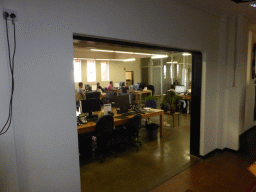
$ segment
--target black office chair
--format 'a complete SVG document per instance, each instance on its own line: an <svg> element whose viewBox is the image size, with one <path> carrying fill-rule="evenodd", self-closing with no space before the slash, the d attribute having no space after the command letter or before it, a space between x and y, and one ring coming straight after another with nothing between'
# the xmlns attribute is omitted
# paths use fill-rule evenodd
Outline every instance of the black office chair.
<svg viewBox="0 0 256 192"><path fill-rule="evenodd" d="M141 115L139 114L137 115L136 115L130 119L128 121L124 126L123 124L124 129L121 131L124 133L122 133L124 137L128 137L128 144L132 144L137 148L137 152L139 150L139 146L135 144L139 143L141 147L142 144L140 140L139 139L140 136L139 133L141 126Z"/></svg>
<svg viewBox="0 0 256 192"><path fill-rule="evenodd" d="M85 84L85 88L87 91L91 91L91 87L90 84Z"/></svg>
<svg viewBox="0 0 256 192"><path fill-rule="evenodd" d="M114 126L114 121L113 116L109 115L105 115L105 116L100 117L96 123L95 130L93 133L93 135L97 137L97 145L96 152L97 150L100 154L100 161L103 162L103 156L105 151L106 153L107 148L113 147L113 141L112 143L113 137L112 133Z"/></svg>
<svg viewBox="0 0 256 192"><path fill-rule="evenodd" d="M157 102L154 100L152 99L150 99L145 102L145 107L148 107L156 109L157 107Z"/></svg>
<svg viewBox="0 0 256 192"><path fill-rule="evenodd" d="M105 92L109 91L108 90L106 86L103 90Z"/></svg>
<svg viewBox="0 0 256 192"><path fill-rule="evenodd" d="M149 85L148 84L147 89L152 91L152 95L154 95L155 91L154 86L153 85Z"/></svg>
<svg viewBox="0 0 256 192"><path fill-rule="evenodd" d="M90 133L78 134L79 153L80 157L80 158L84 158L89 157L91 156L92 148L92 133L88 132Z"/></svg>

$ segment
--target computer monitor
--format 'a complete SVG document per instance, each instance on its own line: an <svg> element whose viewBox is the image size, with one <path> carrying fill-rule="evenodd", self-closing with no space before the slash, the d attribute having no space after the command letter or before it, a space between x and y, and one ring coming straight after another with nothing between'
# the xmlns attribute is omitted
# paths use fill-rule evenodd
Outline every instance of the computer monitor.
<svg viewBox="0 0 256 192"><path fill-rule="evenodd" d="M134 84L133 87L134 90L138 90L139 88L139 84Z"/></svg>
<svg viewBox="0 0 256 192"><path fill-rule="evenodd" d="M92 90L92 91L96 91L97 89L97 85L93 85L91 86Z"/></svg>
<svg viewBox="0 0 256 192"><path fill-rule="evenodd" d="M114 83L114 88L119 88L119 83Z"/></svg>
<svg viewBox="0 0 256 192"><path fill-rule="evenodd" d="M122 87L121 89L122 93L127 93L127 90L129 90L129 87Z"/></svg>
<svg viewBox="0 0 256 192"><path fill-rule="evenodd" d="M186 91L185 86L175 86L175 91L178 93L185 93Z"/></svg>
<svg viewBox="0 0 256 192"><path fill-rule="evenodd" d="M100 99L88 99L84 100L79 100L81 101L82 111L84 113L88 113L90 114L86 117L89 118L95 117L95 115L92 115L92 112L97 111L101 111L101 104Z"/></svg>
<svg viewBox="0 0 256 192"><path fill-rule="evenodd" d="M119 87L122 88L120 87L125 86L125 82L119 82Z"/></svg>
<svg viewBox="0 0 256 192"><path fill-rule="evenodd" d="M94 99L92 98L96 99L100 99L101 93L99 92L86 92L86 97L84 98L89 99Z"/></svg>
<svg viewBox="0 0 256 192"><path fill-rule="evenodd" d="M115 96L114 99L115 104L115 108L119 108L120 109L120 113L124 113L128 112L128 110L130 107L130 99L129 95L123 95L119 96Z"/></svg>
<svg viewBox="0 0 256 192"><path fill-rule="evenodd" d="M139 89L144 89L144 83L136 83L139 85Z"/></svg>

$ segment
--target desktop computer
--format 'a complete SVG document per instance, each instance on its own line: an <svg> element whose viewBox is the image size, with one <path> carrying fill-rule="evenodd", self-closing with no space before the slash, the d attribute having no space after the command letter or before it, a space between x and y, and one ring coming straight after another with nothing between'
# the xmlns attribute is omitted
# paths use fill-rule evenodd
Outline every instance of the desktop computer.
<svg viewBox="0 0 256 192"><path fill-rule="evenodd" d="M114 83L113 87L114 85L114 88L119 88L119 83Z"/></svg>
<svg viewBox="0 0 256 192"><path fill-rule="evenodd" d="M84 98L89 99L94 99L92 98L96 99L100 99L101 94L102 93L98 92L94 91L96 92L86 92L86 97Z"/></svg>
<svg viewBox="0 0 256 192"><path fill-rule="evenodd" d="M117 110L118 115L119 114L123 113L127 113L129 108L130 108L130 95L122 95L120 96L115 96L114 99L115 104L115 108L119 108L121 110Z"/></svg>
<svg viewBox="0 0 256 192"><path fill-rule="evenodd" d="M82 112L85 113L89 113L88 117L87 115L87 120L98 118L98 115L93 115L92 112L99 111L101 111L101 106L100 99L88 99L84 100L81 100Z"/></svg>
<svg viewBox="0 0 256 192"><path fill-rule="evenodd" d="M92 85L91 88L92 91L96 91L97 89L97 85Z"/></svg>
<svg viewBox="0 0 256 192"><path fill-rule="evenodd" d="M185 86L175 86L175 89L176 93L185 93L186 91L186 90Z"/></svg>

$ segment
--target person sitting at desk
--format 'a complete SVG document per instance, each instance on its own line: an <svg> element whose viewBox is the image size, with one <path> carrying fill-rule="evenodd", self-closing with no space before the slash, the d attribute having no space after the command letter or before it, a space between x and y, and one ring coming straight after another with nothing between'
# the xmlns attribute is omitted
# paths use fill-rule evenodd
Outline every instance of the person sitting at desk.
<svg viewBox="0 0 256 192"><path fill-rule="evenodd" d="M187 95L191 95L191 84L190 82L189 89L187 91Z"/></svg>
<svg viewBox="0 0 256 192"><path fill-rule="evenodd" d="M171 86L171 89L168 90L169 93L171 91L174 92L176 95L175 86L173 83Z"/></svg>
<svg viewBox="0 0 256 192"><path fill-rule="evenodd" d="M113 89L113 81L110 81L109 85L107 87L108 91L116 90L117 89Z"/></svg>
<svg viewBox="0 0 256 192"><path fill-rule="evenodd" d="M103 93L104 91L102 87L101 87L99 82L97 82L96 85L97 85L97 89L100 89Z"/></svg>
<svg viewBox="0 0 256 192"><path fill-rule="evenodd" d="M80 101L81 100L83 100L85 96L85 94L83 90L82 91L83 85L83 83L81 82L78 83L79 87L76 92L76 103L77 111L79 111Z"/></svg>
<svg viewBox="0 0 256 192"><path fill-rule="evenodd" d="M91 91L91 86L89 84L85 84L85 90L87 91Z"/></svg>

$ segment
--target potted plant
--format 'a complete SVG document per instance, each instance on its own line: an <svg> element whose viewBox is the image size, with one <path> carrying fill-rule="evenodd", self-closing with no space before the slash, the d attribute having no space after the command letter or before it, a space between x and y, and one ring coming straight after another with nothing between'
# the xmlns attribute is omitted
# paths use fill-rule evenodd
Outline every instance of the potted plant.
<svg viewBox="0 0 256 192"><path fill-rule="evenodd" d="M161 104L160 104L162 111L163 109L165 113L166 112L170 109L170 104L169 104L167 95L165 96L164 97Z"/></svg>
<svg viewBox="0 0 256 192"><path fill-rule="evenodd" d="M179 110L179 100L183 98L182 97L178 95L174 94L174 96L173 94L170 100L171 102L171 107L170 112L173 113L180 111Z"/></svg>
<svg viewBox="0 0 256 192"><path fill-rule="evenodd" d="M158 98L154 96L150 95L144 98L145 101L149 100L153 100L157 101Z"/></svg>
<svg viewBox="0 0 256 192"><path fill-rule="evenodd" d="M176 95L176 93L172 91L168 92L167 91L166 98L167 99L165 99L168 104L169 102L169 107L171 108L169 108L171 113L175 113L178 109L179 111L179 104L178 102L181 98L182 100L182 97L178 95Z"/></svg>

